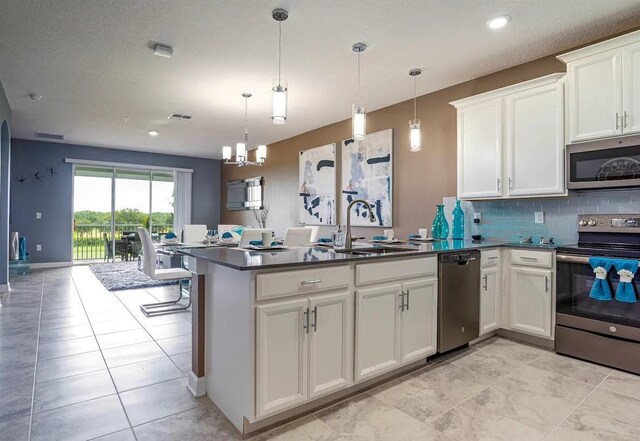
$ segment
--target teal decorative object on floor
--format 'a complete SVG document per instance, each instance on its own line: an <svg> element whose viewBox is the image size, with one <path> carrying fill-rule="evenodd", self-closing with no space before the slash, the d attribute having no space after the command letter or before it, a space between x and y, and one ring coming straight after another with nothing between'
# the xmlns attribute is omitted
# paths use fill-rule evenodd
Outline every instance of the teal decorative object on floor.
<svg viewBox="0 0 640 441"><path fill-rule="evenodd" d="M453 223L452 232L452 239L457 240L464 240L464 212L460 204L461 204L460 200L456 200L456 205L452 213L452 225Z"/></svg>
<svg viewBox="0 0 640 441"><path fill-rule="evenodd" d="M446 239L449 234L449 226L444 214L444 205L437 205L436 215L433 222L432 227L432 237L435 239Z"/></svg>

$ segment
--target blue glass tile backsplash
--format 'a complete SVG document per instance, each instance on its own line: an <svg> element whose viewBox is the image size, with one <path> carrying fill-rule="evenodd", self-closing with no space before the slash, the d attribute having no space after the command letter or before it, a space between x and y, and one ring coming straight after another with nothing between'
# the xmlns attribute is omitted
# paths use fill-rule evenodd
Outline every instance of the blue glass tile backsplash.
<svg viewBox="0 0 640 441"><path fill-rule="evenodd" d="M535 241L540 235L546 238L553 237L556 243L563 244L575 243L577 239L576 226L578 214L640 214L640 189L626 190L592 191L571 194L567 197L465 202L463 206L465 213L465 236L470 239L474 212L480 212L482 216L482 221L478 228L479 233L486 239L491 239L513 241L517 239L518 235L533 236ZM537 210L544 212L544 224L535 224L534 214Z"/></svg>

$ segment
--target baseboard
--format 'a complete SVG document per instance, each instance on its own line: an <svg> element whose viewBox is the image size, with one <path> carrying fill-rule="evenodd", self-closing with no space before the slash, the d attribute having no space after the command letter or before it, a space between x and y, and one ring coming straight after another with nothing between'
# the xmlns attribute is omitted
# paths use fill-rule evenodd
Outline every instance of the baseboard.
<svg viewBox="0 0 640 441"><path fill-rule="evenodd" d="M6 284L0 284L0 293L5 293L10 291L10 284L8 283Z"/></svg>
<svg viewBox="0 0 640 441"><path fill-rule="evenodd" d="M497 330L497 335L511 339L520 341L529 344L549 349L554 349L554 341L545 338L533 336L515 331L514 331L501 328Z"/></svg>
<svg viewBox="0 0 640 441"><path fill-rule="evenodd" d="M70 262L50 262L30 263L29 265L31 269L40 269L57 268L68 267L73 266L73 262L68 261Z"/></svg>

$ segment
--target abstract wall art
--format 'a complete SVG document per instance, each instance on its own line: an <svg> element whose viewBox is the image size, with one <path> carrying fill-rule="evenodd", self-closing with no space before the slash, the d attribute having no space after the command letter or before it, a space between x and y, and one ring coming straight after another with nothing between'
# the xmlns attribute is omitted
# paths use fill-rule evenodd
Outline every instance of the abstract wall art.
<svg viewBox="0 0 640 441"><path fill-rule="evenodd" d="M299 152L299 196L298 201L299 223L309 225L336 225L336 189L335 156L336 144L332 143Z"/></svg>
<svg viewBox="0 0 640 441"><path fill-rule="evenodd" d="M368 216L368 212L365 206L357 203L352 209L351 217L352 225L387 227L392 226L393 211L392 200L392 165L393 135L392 128L367 135L364 141L345 140L342 142L341 205L341 221L346 222L346 209L349 203L356 199L363 199L370 203L375 211L376 223L370 223Z"/></svg>

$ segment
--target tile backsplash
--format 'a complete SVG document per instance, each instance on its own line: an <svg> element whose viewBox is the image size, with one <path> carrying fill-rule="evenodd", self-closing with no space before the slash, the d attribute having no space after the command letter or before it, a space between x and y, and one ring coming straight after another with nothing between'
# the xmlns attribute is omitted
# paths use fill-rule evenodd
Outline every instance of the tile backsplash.
<svg viewBox="0 0 640 441"><path fill-rule="evenodd" d="M486 239L506 240L511 241L517 240L518 235L535 236L534 240L541 236L546 238L553 237L556 243L563 244L575 243L577 239L576 226L578 214L640 214L640 189L626 190L591 191L571 194L567 197L464 202L465 220L465 236L470 238L472 233L473 213L478 211L482 216L482 221L478 226L478 232ZM536 225L534 216L536 211L542 211L544 215L544 223ZM445 205L450 206L449 198L445 198Z"/></svg>

